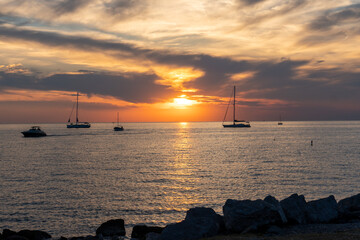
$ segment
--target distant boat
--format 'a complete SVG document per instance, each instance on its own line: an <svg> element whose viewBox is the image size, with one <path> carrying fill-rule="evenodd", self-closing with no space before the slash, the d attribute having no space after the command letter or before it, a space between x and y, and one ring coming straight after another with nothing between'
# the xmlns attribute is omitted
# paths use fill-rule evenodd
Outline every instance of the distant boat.
<svg viewBox="0 0 360 240"><path fill-rule="evenodd" d="M123 126L120 126L119 123L119 114L117 111L117 124L114 128L114 131L123 131L124 130Z"/></svg>
<svg viewBox="0 0 360 240"><path fill-rule="evenodd" d="M278 125L283 125L282 121L281 120L281 113L280 115Z"/></svg>
<svg viewBox="0 0 360 240"><path fill-rule="evenodd" d="M25 136L23 137L40 137L47 136L47 134L42 130L41 130L39 126L32 126L28 131L24 131L21 133Z"/></svg>
<svg viewBox="0 0 360 240"><path fill-rule="evenodd" d="M236 103L236 88L234 85L233 92L233 120L232 124L224 124L229 107L229 106L231 103L231 99L230 99L224 118L223 123L223 127L229 127L233 128L242 127L251 127L249 122L244 120L237 120L235 119L236 113L235 115Z"/></svg>
<svg viewBox="0 0 360 240"><path fill-rule="evenodd" d="M79 122L78 119L78 102L79 94L77 91L76 111L76 121L75 123L71 122L70 121L71 116L72 114L72 110L70 116L68 120L67 128L90 128L91 126L91 124L87 122Z"/></svg>

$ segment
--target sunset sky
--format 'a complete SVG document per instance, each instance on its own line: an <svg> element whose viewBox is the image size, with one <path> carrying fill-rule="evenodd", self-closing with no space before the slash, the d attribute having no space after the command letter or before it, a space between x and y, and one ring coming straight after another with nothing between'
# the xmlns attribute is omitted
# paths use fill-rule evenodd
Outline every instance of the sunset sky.
<svg viewBox="0 0 360 240"><path fill-rule="evenodd" d="M213 121L222 121L233 86L236 84L239 118L249 120L278 120L280 113L284 120L360 120L360 0L180 0L174 1L158 0L0 0L0 123L22 123L67 122L78 90L80 94L79 120L93 122L114 122L118 111L122 122Z"/></svg>

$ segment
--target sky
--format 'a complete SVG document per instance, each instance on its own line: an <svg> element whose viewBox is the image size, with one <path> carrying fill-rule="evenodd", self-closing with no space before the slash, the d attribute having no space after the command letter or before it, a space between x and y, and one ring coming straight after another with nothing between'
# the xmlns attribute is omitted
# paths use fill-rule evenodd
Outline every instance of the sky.
<svg viewBox="0 0 360 240"><path fill-rule="evenodd" d="M236 86L237 118L253 121L269 120L277 121L280 116L284 120L360 120L360 0L175 0L0 0L0 123L22 123L67 122L79 91L79 120L93 122L114 122L118 111L122 122L155 122L222 121L234 86Z"/></svg>

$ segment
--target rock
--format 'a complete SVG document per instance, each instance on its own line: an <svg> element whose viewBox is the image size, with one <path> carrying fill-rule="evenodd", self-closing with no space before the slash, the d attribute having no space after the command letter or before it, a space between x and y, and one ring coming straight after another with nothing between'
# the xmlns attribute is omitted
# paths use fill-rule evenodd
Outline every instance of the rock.
<svg viewBox="0 0 360 240"><path fill-rule="evenodd" d="M279 202L282 208L289 223L294 224L305 224L307 223L306 212L307 204L303 195L294 194L289 197Z"/></svg>
<svg viewBox="0 0 360 240"><path fill-rule="evenodd" d="M281 218L282 223L287 223L287 219L283 210L281 206L279 201L274 197L270 195L268 196L263 200L266 202L271 204L275 207L276 207Z"/></svg>
<svg viewBox="0 0 360 240"><path fill-rule="evenodd" d="M337 203L333 195L329 196L329 197L317 200L311 201L307 203L307 218L310 224L311 223L328 223L338 218L338 208Z"/></svg>
<svg viewBox="0 0 360 240"><path fill-rule="evenodd" d="M7 240L29 240L29 239L23 236L16 234L14 235L12 235L4 239Z"/></svg>
<svg viewBox="0 0 360 240"><path fill-rule="evenodd" d="M18 234L14 231L8 229L4 229L2 235L4 239L6 239L11 236L14 235Z"/></svg>
<svg viewBox="0 0 360 240"><path fill-rule="evenodd" d="M146 234L146 240L160 240L160 234L158 233L150 232Z"/></svg>
<svg viewBox="0 0 360 240"><path fill-rule="evenodd" d="M124 225L124 220L122 219L117 219L113 220L110 220L102 224L101 225L96 231L96 235L103 234L101 235L105 237L108 236L112 236L116 235L121 236L125 236L126 233Z"/></svg>
<svg viewBox="0 0 360 240"><path fill-rule="evenodd" d="M280 227L274 225L270 226L266 231L266 234L273 235L278 235L282 233L282 229Z"/></svg>
<svg viewBox="0 0 360 240"><path fill-rule="evenodd" d="M338 207L339 213L343 219L347 220L360 219L360 194L358 194L351 197L343 199L338 202Z"/></svg>
<svg viewBox="0 0 360 240"><path fill-rule="evenodd" d="M87 236L83 237L85 236L73 237L72 237L67 240L99 240L101 235L97 236L93 236L89 235L90 236Z"/></svg>
<svg viewBox="0 0 360 240"><path fill-rule="evenodd" d="M270 224L281 222L282 220L277 208L273 205L263 200L257 200L253 201L249 200L244 200L240 201L236 200L228 199L223 207L224 219L226 229L230 232L239 233L245 233L250 231L259 230L265 227Z"/></svg>
<svg viewBox="0 0 360 240"><path fill-rule="evenodd" d="M143 225L135 225L133 228L131 235L131 238L135 238L139 239L144 240L146 239L146 235L151 232L157 233L160 234L164 228L160 227L149 226Z"/></svg>
<svg viewBox="0 0 360 240"><path fill-rule="evenodd" d="M218 234L222 231L224 225L222 219L220 215L216 214L214 210L210 208L194 208L189 210L184 220L178 223L172 224L167 225L160 235L160 240L194 240L214 236Z"/></svg>
<svg viewBox="0 0 360 240"><path fill-rule="evenodd" d="M18 235L28 238L30 240L42 240L51 238L51 235L43 231L35 230L22 230L18 232Z"/></svg>

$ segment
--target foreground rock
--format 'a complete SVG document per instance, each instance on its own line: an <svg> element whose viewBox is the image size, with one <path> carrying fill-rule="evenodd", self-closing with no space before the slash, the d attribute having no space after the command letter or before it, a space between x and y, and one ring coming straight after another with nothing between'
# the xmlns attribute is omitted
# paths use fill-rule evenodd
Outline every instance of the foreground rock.
<svg viewBox="0 0 360 240"><path fill-rule="evenodd" d="M161 234L159 239L164 240L193 240L200 239L206 237L211 237L221 233L224 229L223 219L220 215L216 214L214 210L210 208L195 208L188 210L186 216L184 220L178 223L167 225Z"/></svg>
<svg viewBox="0 0 360 240"><path fill-rule="evenodd" d="M303 224L307 223L306 210L307 206L306 204L305 197L302 195L294 194L289 197L279 202L283 210L284 211L288 221L291 224Z"/></svg>
<svg viewBox="0 0 360 240"><path fill-rule="evenodd" d="M50 239L51 237L51 235L43 231L35 230L22 230L18 232L15 232L8 229L4 229L3 231L2 238L5 240L41 240Z"/></svg>
<svg viewBox="0 0 360 240"><path fill-rule="evenodd" d="M341 218L342 221L348 221L359 220L360 218L360 194L358 194L351 197L340 200L338 204L339 214Z"/></svg>
<svg viewBox="0 0 360 240"><path fill-rule="evenodd" d="M101 225L96 231L96 235L99 236L100 234L105 237L108 236L125 236L126 233L124 225L124 220L122 219L116 219L114 220L110 220L102 224Z"/></svg>
<svg viewBox="0 0 360 240"><path fill-rule="evenodd" d="M239 233L246 233L251 231L255 231L269 226L272 224L280 224L286 222L286 218L284 218L282 209L281 211L279 207L280 206L276 206L266 201L260 199L255 201L249 200L236 200L228 199L223 207L224 219L226 229L230 232Z"/></svg>
<svg viewBox="0 0 360 240"><path fill-rule="evenodd" d="M275 198L269 195L263 200L227 200L223 208L224 217L219 215L212 208L194 208L187 211L185 219L179 223L169 224L166 228L156 227L151 227L144 225L134 225L131 237L140 240L193 240L215 236L224 233L228 234L253 232L258 233L265 233L265 235L281 235L298 231L305 231L316 232L321 229L325 232L329 232L329 229L342 229L349 226L353 229L357 226L360 226L360 194L355 195L337 202L333 196L312 201L306 202L303 195L294 194L280 202ZM123 219L115 219L103 223L96 231L96 236L77 237L67 238L62 237L57 240L120 240L126 233ZM50 239L51 235L42 231L22 230L18 232L12 231L8 229L4 229L0 236L0 240L43 240Z"/></svg>
<svg viewBox="0 0 360 240"><path fill-rule="evenodd" d="M131 235L131 238L135 238L140 240L144 240L147 239L147 235L150 233L155 233L159 235L160 235L164 228L160 227L156 227L143 225L135 225L133 228Z"/></svg>
<svg viewBox="0 0 360 240"><path fill-rule="evenodd" d="M309 223L329 223L333 221L338 218L338 206L336 201L333 195L330 196L322 199L311 201L307 203L306 213L307 217Z"/></svg>

